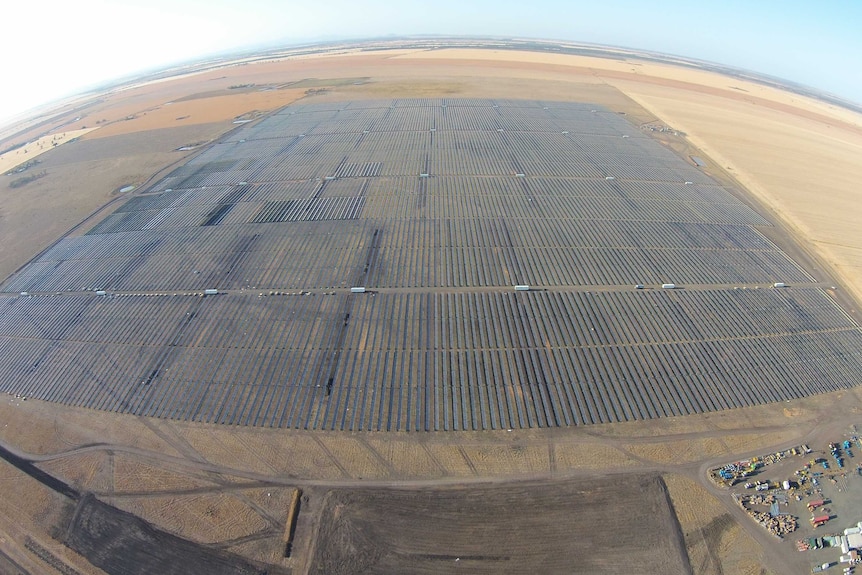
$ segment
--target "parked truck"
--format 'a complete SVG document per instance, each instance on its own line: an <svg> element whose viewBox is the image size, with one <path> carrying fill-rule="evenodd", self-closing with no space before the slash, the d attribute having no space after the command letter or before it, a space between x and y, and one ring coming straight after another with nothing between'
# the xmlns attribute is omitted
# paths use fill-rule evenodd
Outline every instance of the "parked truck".
<svg viewBox="0 0 862 575"><path fill-rule="evenodd" d="M823 506L825 504L825 500L823 499L818 499L816 500L808 501L807 506L809 510L810 511L814 511L813 510Z"/></svg>

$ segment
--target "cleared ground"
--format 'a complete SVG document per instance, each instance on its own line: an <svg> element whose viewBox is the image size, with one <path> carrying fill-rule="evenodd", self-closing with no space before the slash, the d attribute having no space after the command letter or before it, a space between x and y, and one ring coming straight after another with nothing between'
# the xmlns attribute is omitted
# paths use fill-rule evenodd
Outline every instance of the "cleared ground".
<svg viewBox="0 0 862 575"><path fill-rule="evenodd" d="M38 157L40 163L21 174L0 175L0 241L4 247L0 254L0 276L8 276L28 260L117 196L118 190L127 185L143 186L154 174L191 154L176 149L191 143L208 142L228 129L222 124L201 124L177 128L155 130L89 141L79 140L59 146ZM44 176L21 187L11 188L12 182L21 177L44 172Z"/></svg>
<svg viewBox="0 0 862 575"><path fill-rule="evenodd" d="M793 445L835 435L834 430L822 435L823 422L858 421L859 395L854 390L785 403L725 411L715 414L576 428L448 434L408 434L292 432L175 422L105 413L93 418L91 410L52 405L32 399L5 400L0 407L6 427L0 427L3 441L45 456L37 457L39 467L73 482L78 489L93 491L101 499L146 519L158 528L187 539L237 553L246 558L304 572L324 495L333 485L429 487L495 478L512 485L532 479L532 486L576 476L598 484L612 484L628 474L673 474L666 479L696 573L758 574L765 558L773 573L805 573L777 541L751 522L723 491L711 494L695 484L706 479L705 470L727 459L729 453L773 453L779 445ZM30 534L50 532L52 519L31 495L37 492L29 483L11 478L3 486L9 496L3 509L17 517L39 516L39 524L27 523ZM309 496L302 506L293 558L281 559L283 526L290 486L302 485ZM9 539L25 551L22 531L15 526ZM274 519L280 524L273 528L261 527ZM733 518L734 526L726 525L725 513ZM50 536L41 544L50 548Z"/></svg>
<svg viewBox="0 0 862 575"><path fill-rule="evenodd" d="M746 521L720 492L709 496L691 486L703 481L707 461L809 440L833 422L859 420L857 388L792 401L692 416L564 429L468 432L456 434L398 434L279 431L133 417L4 396L0 434L5 443L18 446L50 472L109 498L122 491L116 502L175 534L197 541L222 539L218 545L246 557L303 571L304 557L322 493L313 491L301 514L296 559L281 560L281 535L256 532L265 516L283 517L283 486L301 482L435 481L498 476L521 479L577 472L605 482L621 473L682 473L686 479L667 479L695 573L758 573L807 573L809 565L788 564L780 546ZM800 199L772 218L800 217L797 233L813 223L840 234L821 243L817 252L845 274L835 285L844 288L852 279L840 258L829 259L829 249L851 261L858 244L852 222L859 219L854 182L858 180L858 115L804 98L708 72L676 69L627 59L615 60L473 50L455 57L446 50L396 51L290 59L230 68L149 84L70 106L67 114L43 120L21 139L98 124L104 128L70 146L58 147L40 158L45 163L102 133L104 150L129 148L124 157L49 169L48 175L7 195L8 178L0 177L0 206L3 276L17 268L110 198L113 191L126 184L139 185L183 154L174 149L203 143L234 126L233 118L265 109L257 99L250 108L224 106L221 123L173 128L198 119L187 110L174 114L168 109L181 101L249 95L252 90L229 87L246 84L282 86L301 81L314 91L309 101L334 102L371 97L509 97L599 102L639 123L667 123L688 133L684 138L665 133L657 137L672 149L708 158L707 171L716 176L731 174L754 191ZM5 471L0 546L12 562L34 573L71 565L80 573L102 572L53 538L57 503L18 474ZM259 481L266 486L243 499L257 515L250 515L246 531L224 517L236 511L236 498L221 496L232 488L211 482ZM141 162L134 149L155 133L176 134ZM196 524L162 512L174 497L196 515ZM284 99L265 104L273 109L298 96L283 88ZM177 489L208 489L208 496L199 498ZM156 128L135 141L135 125ZM158 492L153 498L133 491L141 477L140 491ZM811 163L810 134L818 143ZM80 234L94 226L98 217L76 231ZM829 274L816 271L813 278L823 281ZM708 154L691 149L696 141ZM56 206L49 217L44 206Z"/></svg>
<svg viewBox="0 0 862 575"><path fill-rule="evenodd" d="M630 573L634 570L672 574L692 573L676 519L669 504L666 488L660 477L635 475L604 482L577 480L553 483L426 490L353 489L329 491L324 502L320 527L309 572L330 574L369 573L430 573L453 572L498 574L531 572L550 573Z"/></svg>
<svg viewBox="0 0 862 575"><path fill-rule="evenodd" d="M85 557L94 565L109 573L118 573L146 575L154 573L168 574L217 575L261 575L268 573L275 575L280 571L258 569L239 558L223 552L212 551L155 529L141 519L100 502L91 496L86 496L78 503L64 538L64 544Z"/></svg>
<svg viewBox="0 0 862 575"><path fill-rule="evenodd" d="M693 573L706 574L735 573L749 575L764 575L762 551L757 541L737 522L735 517L723 506L721 501L712 495L694 480L678 475L666 475L664 479L670 494L676 515L681 527Z"/></svg>

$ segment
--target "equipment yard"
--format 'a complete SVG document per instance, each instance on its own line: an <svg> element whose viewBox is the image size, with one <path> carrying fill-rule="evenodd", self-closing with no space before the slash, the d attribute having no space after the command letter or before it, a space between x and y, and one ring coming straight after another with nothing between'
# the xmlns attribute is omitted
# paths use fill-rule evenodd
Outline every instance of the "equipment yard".
<svg viewBox="0 0 862 575"><path fill-rule="evenodd" d="M769 532L783 540L781 545L789 555L793 549L806 553L802 560L811 562L812 569L827 563L838 566L844 553L843 567L850 567L858 562L849 560L848 549L857 548L860 540L850 545L841 539L847 529L854 533L859 531L857 525L862 519L862 463L858 463L856 456L862 445L854 425L825 445L812 445L804 444L777 452L755 457L711 470L710 475L712 479L730 490L734 499L753 519Z"/></svg>
<svg viewBox="0 0 862 575"><path fill-rule="evenodd" d="M861 125L857 112L749 79L715 74L704 62L684 68L636 54L525 41L445 41L418 39L264 54L234 62L211 62L78 101L2 133L2 149L13 153L44 137L52 148L0 180L0 570L32 574L225 573L668 573L718 575L804 575L814 570L839 572L844 541L862 545L862 482L856 462L862 455L853 425L862 425L862 332L858 320L858 192ZM99 127L60 147L61 135Z"/></svg>

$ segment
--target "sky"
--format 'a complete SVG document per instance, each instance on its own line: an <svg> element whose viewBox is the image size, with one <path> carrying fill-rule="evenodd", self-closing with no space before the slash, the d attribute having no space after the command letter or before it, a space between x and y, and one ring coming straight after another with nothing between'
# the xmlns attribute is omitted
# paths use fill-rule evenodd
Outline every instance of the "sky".
<svg viewBox="0 0 862 575"><path fill-rule="evenodd" d="M314 41L425 34L493 36L565 40L620 46L695 58L788 79L862 104L862 0L742 0L702 1L660 0L648 2L629 0L496 0L316 0L299 2L292 0L35 0L4 3L2 12L4 24L0 40L2 87L0 91L0 123L29 109L117 78L222 52L262 45L287 45Z"/></svg>

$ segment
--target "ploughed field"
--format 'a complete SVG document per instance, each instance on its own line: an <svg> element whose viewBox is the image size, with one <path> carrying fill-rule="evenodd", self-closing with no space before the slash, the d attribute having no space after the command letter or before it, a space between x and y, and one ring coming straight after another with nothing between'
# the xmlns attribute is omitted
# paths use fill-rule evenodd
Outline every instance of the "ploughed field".
<svg viewBox="0 0 862 575"><path fill-rule="evenodd" d="M692 573L680 530L668 500L666 487L660 476L631 475L601 482L591 479L506 486L424 489L341 489L327 492L308 573L346 574L351 573L439 573L443 572L503 574L510 573L607 573L658 572L670 574Z"/></svg>
<svg viewBox="0 0 862 575"><path fill-rule="evenodd" d="M3 284L0 310L0 390L73 405L166 418L247 425L339 430L455 430L548 427L643 419L719 410L810 395L862 384L862 331L808 274L757 229L771 224L710 178L613 113L595 105L550 102L432 99L367 101L292 106L230 135L124 204L84 234L63 239ZM689 289L633 289L635 283L654 288L669 281ZM736 289L784 281L786 289ZM200 298L207 288L221 293Z"/></svg>

